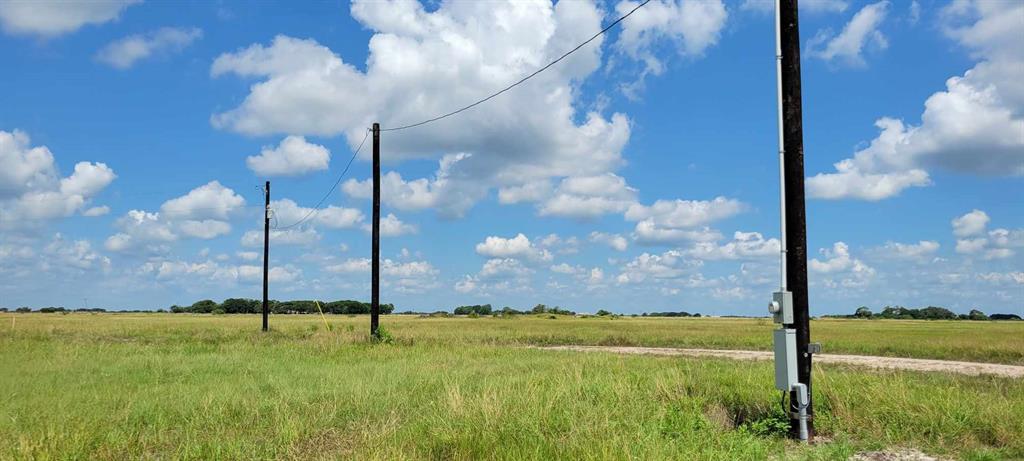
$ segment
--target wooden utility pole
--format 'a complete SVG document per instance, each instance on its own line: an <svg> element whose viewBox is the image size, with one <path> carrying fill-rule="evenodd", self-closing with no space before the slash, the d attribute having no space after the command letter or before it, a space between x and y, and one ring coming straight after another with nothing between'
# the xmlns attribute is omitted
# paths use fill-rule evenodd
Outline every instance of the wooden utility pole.
<svg viewBox="0 0 1024 461"><path fill-rule="evenodd" d="M804 158L802 134L802 110L799 31L798 26L798 0L780 0L781 84L783 119L783 131L786 245L786 285L792 293L793 309L793 323L790 327L796 329L797 365L798 381L806 385L808 397L808 427L809 439L814 437L813 402L811 380L812 352L809 348L810 340L807 268L806 217L804 176ZM799 421L793 415L796 410L797 395L791 391L790 398L790 422L791 432L798 431Z"/></svg>
<svg viewBox="0 0 1024 461"><path fill-rule="evenodd" d="M370 333L373 338L379 338L379 315L380 311L379 294L379 266L380 250L379 246L380 230L380 128L379 123L374 123L372 127L373 167L372 232L372 270L371 303L371 322Z"/></svg>
<svg viewBox="0 0 1024 461"><path fill-rule="evenodd" d="M269 328L268 321L269 310L268 297L269 238L270 216L270 182L266 180L264 189L265 195L264 249L263 256L263 281L262 314L262 331L266 332Z"/></svg>

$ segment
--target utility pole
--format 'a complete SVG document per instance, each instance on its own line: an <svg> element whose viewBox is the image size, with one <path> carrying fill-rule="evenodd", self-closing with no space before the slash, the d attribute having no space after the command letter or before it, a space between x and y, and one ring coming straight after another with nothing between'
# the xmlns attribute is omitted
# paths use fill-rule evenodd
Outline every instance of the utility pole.
<svg viewBox="0 0 1024 461"><path fill-rule="evenodd" d="M266 180L264 189L265 195L264 249L263 256L263 281L262 314L262 331L266 332L269 328L268 321L269 310L268 299L268 293L269 241L270 213L270 182Z"/></svg>
<svg viewBox="0 0 1024 461"><path fill-rule="evenodd" d="M372 232L372 255L371 322L370 332L373 339L379 338L379 314L380 310L379 297L379 266L380 250L379 246L380 230L380 128L379 123L373 123L372 127L373 167Z"/></svg>
<svg viewBox="0 0 1024 461"><path fill-rule="evenodd" d="M795 329L797 381L805 386L806 397L800 396L797 390L790 390L790 416L791 434L797 435L800 420L793 415L799 413L798 401L806 399L806 425L808 441L814 438L813 406L811 381L812 355L817 350L811 350L807 270L807 254L804 157L802 134L802 109L799 30L798 25L798 0L779 0L778 20L780 51L780 68L782 123L784 205L786 286L792 294L792 323L784 326Z"/></svg>

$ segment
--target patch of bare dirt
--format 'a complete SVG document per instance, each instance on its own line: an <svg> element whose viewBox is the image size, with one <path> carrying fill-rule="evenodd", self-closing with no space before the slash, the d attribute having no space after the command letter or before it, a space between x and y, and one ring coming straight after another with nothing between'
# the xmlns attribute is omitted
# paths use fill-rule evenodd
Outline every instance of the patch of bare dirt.
<svg viewBox="0 0 1024 461"><path fill-rule="evenodd" d="M879 369L953 373L976 376L981 375L989 375L1012 378L1024 378L1024 366L971 362L890 357L829 354L817 354L813 357L816 363L853 365ZM714 357L742 360L773 360L773 353L768 351L725 350L611 346L587 346L567 345L542 347L538 349L551 350L560 350L584 352L607 352L623 354L662 355L669 356Z"/></svg>

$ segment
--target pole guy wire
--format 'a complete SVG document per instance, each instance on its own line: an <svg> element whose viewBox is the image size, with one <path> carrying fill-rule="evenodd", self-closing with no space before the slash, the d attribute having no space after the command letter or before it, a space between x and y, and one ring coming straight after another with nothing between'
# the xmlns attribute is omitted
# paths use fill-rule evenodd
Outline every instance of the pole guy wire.
<svg viewBox="0 0 1024 461"><path fill-rule="evenodd" d="M337 179L329 190L305 216L296 222L282 227L275 227L275 229L284 230L300 225L316 214L321 208L323 204L327 199L336 189L349 170L353 162L365 143L365 142L371 132L367 127L364 137L343 170L340 174Z"/></svg>
<svg viewBox="0 0 1024 461"><path fill-rule="evenodd" d="M486 97L454 111L415 123L410 124L397 127L385 128L380 129L382 132L403 130L424 125L450 117L482 104L508 91L550 68L567 57L585 46L614 27L652 0L645 0L628 12L611 23L603 29L588 39L549 63L539 69L504 88Z"/></svg>

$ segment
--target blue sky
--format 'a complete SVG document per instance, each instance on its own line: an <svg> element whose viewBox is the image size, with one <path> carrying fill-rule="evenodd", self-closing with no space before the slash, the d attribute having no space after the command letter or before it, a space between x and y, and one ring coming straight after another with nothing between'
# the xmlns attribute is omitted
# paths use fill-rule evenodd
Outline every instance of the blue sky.
<svg viewBox="0 0 1024 461"><path fill-rule="evenodd" d="M272 180L276 230L272 237L272 298L368 299L369 142L324 208L303 225L283 229L305 215L332 185L373 121L393 127L447 112L503 87L562 54L637 4L625 2L463 2L173 3L118 1L63 4L0 1L0 85L0 167L0 306L159 308L206 298L259 297L263 180ZM778 281L778 194L773 12L770 1L653 0L608 35L522 86L481 106L436 124L381 135L384 176L383 298L404 310L434 310L479 303L525 308L541 302L591 313L601 308L628 313L670 310L758 316ZM955 310L1024 313L1024 94L1018 78L1024 70L1024 7L1014 1L801 1L805 141L812 314L849 312L860 305L948 306Z"/></svg>

